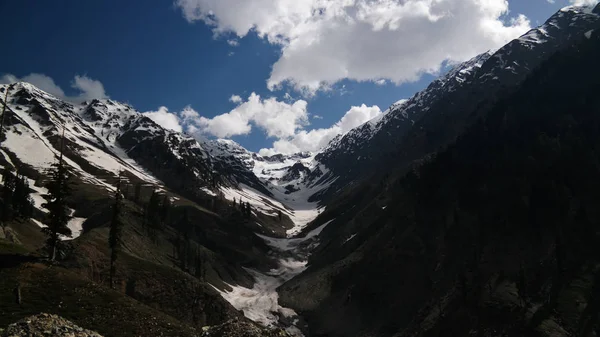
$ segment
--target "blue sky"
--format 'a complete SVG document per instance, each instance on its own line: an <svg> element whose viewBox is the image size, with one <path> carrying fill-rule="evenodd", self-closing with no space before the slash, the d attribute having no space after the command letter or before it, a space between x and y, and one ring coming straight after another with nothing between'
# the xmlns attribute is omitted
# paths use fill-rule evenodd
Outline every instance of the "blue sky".
<svg viewBox="0 0 600 337"><path fill-rule="evenodd" d="M76 96L82 87L73 88L75 75L84 76L97 90L99 83L110 98L131 104L140 111L158 111L162 105L174 112L183 129L210 137L226 135L253 151L274 147L273 143L279 141L275 151L314 150L310 143L324 142L332 135L379 113L373 106L378 106L381 111L400 99L407 98L427 85L436 76L435 66L446 58L459 60L502 44L498 40L488 41L489 32L464 38L474 41L460 50L450 50L441 42L428 44L434 35L423 35L420 43L401 33L402 29L420 31L433 27L431 34L436 34L434 25L439 20L434 9L423 15L428 18L413 28L414 23L381 16L371 20L369 16L377 11L365 12L371 29L351 32L351 38L342 36L343 29L317 31L325 25L310 17L300 22L273 28L273 22L285 22L285 13L266 18L272 11L266 1L261 13L262 0L256 0L250 12L244 11L243 0L177 0L128 1L106 0L74 1L63 0L49 1L20 0L0 2L0 13L4 13L0 28L3 33L3 51L0 55L0 73L21 79L32 73L47 76L70 97ZM546 0L509 0L509 12L502 14L482 14L481 20L496 19L507 26L514 25L518 14L526 15L530 26L538 25L560 8L570 3L566 0L550 3ZM257 102L223 118L225 126L213 117L229 113L245 103L252 92L260 96ZM251 129L226 130L232 119L239 114ZM502 28L502 39L510 38L526 25L521 22L519 27L512 30ZM275 97L269 115L254 112L267 106L263 99ZM301 48L315 36L324 36L321 46ZM195 113L187 115L194 127L189 130L181 112L189 106ZM422 7L401 8L387 0L388 10L418 11ZM370 35L378 24L384 25L380 33L397 40L387 43L382 35ZM453 10L480 10L460 4L443 12L458 16ZM218 7L225 4L240 10L238 17ZM389 44L406 42L415 46L397 49ZM359 107L343 121L341 120L352 106ZM318 18L326 23L339 22L337 18ZM391 77L382 85L377 83L389 73ZM236 103L229 99L236 94L243 100ZM314 30L309 34L301 29L307 26ZM270 91L268 80L278 85ZM289 107L300 100L307 104ZM288 117L292 120L278 120L279 115ZM290 0L268 0L285 4ZM273 123L293 123L284 127ZM466 3L474 0L448 0ZM462 39L455 33L449 39ZM247 24L254 25L254 29L247 31ZM314 128L327 131L310 133ZM501 7L504 0L492 0L497 2ZM99 94L92 89L90 96ZM462 24L449 22L453 27ZM381 60L381 53L389 55ZM286 41L277 41L281 35Z"/></svg>

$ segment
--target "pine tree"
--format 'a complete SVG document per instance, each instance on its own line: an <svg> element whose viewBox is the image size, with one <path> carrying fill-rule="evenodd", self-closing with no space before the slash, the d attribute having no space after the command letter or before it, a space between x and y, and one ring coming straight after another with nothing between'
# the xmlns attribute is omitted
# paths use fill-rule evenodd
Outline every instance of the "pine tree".
<svg viewBox="0 0 600 337"><path fill-rule="evenodd" d="M4 125L6 110L8 97L11 86L8 86L5 88L5 92L3 104L2 114L0 118L0 142L4 140Z"/></svg>
<svg viewBox="0 0 600 337"><path fill-rule="evenodd" d="M117 255L120 249L121 242L122 238L122 223L120 219L121 210L122 206L122 201L123 197L121 191L121 173L120 173L115 192L113 210L113 214L110 226L109 239L109 246L111 250L110 263L110 284L111 288L114 288L114 280L116 272L116 265Z"/></svg>
<svg viewBox="0 0 600 337"><path fill-rule="evenodd" d="M14 191L16 182L16 179L10 166L6 165L4 168L2 178L3 176L2 199L2 213L1 217L2 227L6 227L6 222L12 219L14 207L13 202Z"/></svg>
<svg viewBox="0 0 600 337"><path fill-rule="evenodd" d="M156 190L154 190L151 196L148 205L146 212L147 211L148 222L151 228L155 228L156 227L158 222L156 217L157 217L159 209L160 209L160 196Z"/></svg>
<svg viewBox="0 0 600 337"><path fill-rule="evenodd" d="M156 231L159 227L161 222L161 208L160 195L157 190L154 190L147 205L145 209L145 213L144 220L148 230L149 235L154 241L156 238Z"/></svg>
<svg viewBox="0 0 600 337"><path fill-rule="evenodd" d="M29 184L25 176L19 175L15 182L15 186L13 196L13 204L14 210L17 216L24 218L30 218L33 213L33 201L31 197L30 192Z"/></svg>
<svg viewBox="0 0 600 337"><path fill-rule="evenodd" d="M245 207L245 214L247 218L250 218L251 217L251 213L252 213L251 207L249 202L246 202Z"/></svg>
<svg viewBox="0 0 600 337"><path fill-rule="evenodd" d="M197 257L196 255L196 273L195 271L196 277L198 277L201 282L204 282L205 280L205 266L202 260L202 255L198 255Z"/></svg>
<svg viewBox="0 0 600 337"><path fill-rule="evenodd" d="M134 193L134 202L137 203L140 201L141 187L141 183L137 183L135 186Z"/></svg>
<svg viewBox="0 0 600 337"><path fill-rule="evenodd" d="M161 206L160 211L161 218L163 222L166 222L167 218L168 218L169 212L171 205L170 197L167 195L165 195Z"/></svg>
<svg viewBox="0 0 600 337"><path fill-rule="evenodd" d="M42 196L47 201L41 206L48 210L48 216L46 222L47 226L41 230L47 235L47 246L49 250L49 256L52 261L56 260L57 248L61 234L70 238L73 234L67 225L71 218L70 214L70 210L66 204L66 200L71 193L71 189L69 185L70 174L67 169L62 159L62 150L58 162L52 164L52 168L50 174L50 179L46 186L48 190L48 194Z"/></svg>

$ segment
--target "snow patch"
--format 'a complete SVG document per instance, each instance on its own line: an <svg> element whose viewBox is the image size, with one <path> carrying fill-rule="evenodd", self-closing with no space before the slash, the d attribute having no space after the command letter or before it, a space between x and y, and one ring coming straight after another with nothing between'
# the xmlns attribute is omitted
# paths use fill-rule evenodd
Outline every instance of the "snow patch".
<svg viewBox="0 0 600 337"><path fill-rule="evenodd" d="M353 239L357 234L355 233L354 235L353 233L350 237L345 240L343 244L344 244Z"/></svg>
<svg viewBox="0 0 600 337"><path fill-rule="evenodd" d="M291 252L293 257L279 259L279 267L263 274L255 270L246 269L255 279L255 284L251 289L240 286L227 285L233 289L229 291L221 291L215 288L222 296L226 300L238 310L242 310L247 318L266 326L271 327L277 326L280 316L291 317L298 316L294 310L282 307L278 302L278 294L276 290L279 286L306 270L308 261L307 260L310 250L318 244L317 237L327 225L334 220L330 220L311 231L301 238L274 238L262 235L256 234L277 252ZM284 328L291 336L304 336L294 324ZM299 320L294 320L295 325Z"/></svg>
<svg viewBox="0 0 600 337"><path fill-rule="evenodd" d="M594 31L595 30L590 30L585 33L584 32L584 36L588 39L591 39L592 35Z"/></svg>
<svg viewBox="0 0 600 337"><path fill-rule="evenodd" d="M72 232L72 238L69 239L74 239L78 237L82 234L83 230L83 224L87 219L88 218L77 217L73 217L68 223L67 225Z"/></svg>

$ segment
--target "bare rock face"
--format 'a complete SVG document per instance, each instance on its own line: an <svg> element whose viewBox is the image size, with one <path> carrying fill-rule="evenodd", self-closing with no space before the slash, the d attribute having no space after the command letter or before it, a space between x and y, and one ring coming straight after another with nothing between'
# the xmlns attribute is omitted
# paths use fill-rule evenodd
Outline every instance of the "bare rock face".
<svg viewBox="0 0 600 337"><path fill-rule="evenodd" d="M84 329L67 320L56 315L52 315L44 313L38 315L29 317L11 325L4 331L0 331L2 337L44 337L48 336L67 337L102 337L101 335L93 331Z"/></svg>

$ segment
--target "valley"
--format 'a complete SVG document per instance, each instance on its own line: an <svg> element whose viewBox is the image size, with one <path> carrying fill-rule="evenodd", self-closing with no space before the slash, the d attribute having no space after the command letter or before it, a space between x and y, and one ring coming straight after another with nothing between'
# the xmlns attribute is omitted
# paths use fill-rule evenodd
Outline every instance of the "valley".
<svg viewBox="0 0 600 337"><path fill-rule="evenodd" d="M2 178L2 226L0 230L0 328L45 311L106 336L331 336L335 337L484 336L597 336L600 332L600 213L595 205L600 201L600 95L600 5L564 7L544 23L497 50L484 52L444 73L412 97L395 102L380 116L336 137L319 151L261 156L228 139L208 139L165 128L131 106L108 98L72 103L23 81L0 86L5 111L0 139ZM58 167L64 168L70 189L61 200L71 235L60 235L57 259L49 259L44 233L57 209L48 206ZM15 180L27 188L25 207L12 200L19 200Z"/></svg>

